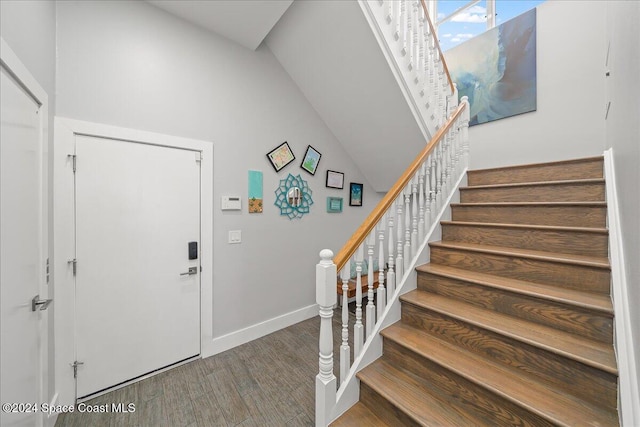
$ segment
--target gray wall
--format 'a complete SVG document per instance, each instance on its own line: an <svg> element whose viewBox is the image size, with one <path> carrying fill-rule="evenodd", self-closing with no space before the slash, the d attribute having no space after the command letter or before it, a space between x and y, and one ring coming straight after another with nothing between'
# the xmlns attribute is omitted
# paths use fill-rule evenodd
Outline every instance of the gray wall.
<svg viewBox="0 0 640 427"><path fill-rule="evenodd" d="M589 1L547 1L537 7L537 111L471 127L469 131L471 167L475 169L517 164L539 162L602 155L605 147L604 100L604 63L606 51L605 26L605 3Z"/></svg>
<svg viewBox="0 0 640 427"><path fill-rule="evenodd" d="M56 40L55 3L50 1L21 1L1 0L0 5L0 34L22 62L46 92L48 96L49 152L53 146L53 119L55 115L55 64ZM48 395L52 396L55 391L54 376L54 359L55 355L54 336L54 316L55 304L49 310L48 333L49 359L49 374ZM53 236L52 217L49 216L49 248L53 243ZM52 184L52 169L49 162L48 169L49 183ZM52 212L52 199L49 198L49 212ZM54 290L50 288L49 297L54 297ZM53 255L50 249L50 257L53 262Z"/></svg>
<svg viewBox="0 0 640 427"><path fill-rule="evenodd" d="M59 116L210 141L214 146L214 184L213 329L215 338L315 303L314 265L319 261L318 253L323 248L339 249L379 198L371 189L337 141L269 50L261 45L255 52L191 25L144 2L59 2L57 10L58 28L57 112ZM309 215L293 221L281 216L274 204L276 186L288 173L299 174L309 182L315 202ZM326 168L345 172L346 186L351 181L365 183L364 208L348 207L348 190L325 189ZM248 169L264 171L264 213L248 215L246 206ZM277 175L264 155L285 140L289 142L297 159ZM322 153L319 169L313 177L299 167L308 143ZM243 199L243 212L222 212L219 208L220 195L240 195ZM328 195L345 197L344 214L326 214L326 199ZM227 245L228 230L242 230L242 244Z"/></svg>
<svg viewBox="0 0 640 427"><path fill-rule="evenodd" d="M640 29L637 25L640 21L640 2L607 2L607 19L608 39L611 44L609 56L609 64L610 76L607 80L607 101L611 101L611 105L606 123L606 138L607 148L613 149L617 188L619 198L623 238L630 313L633 325L635 325L634 336L637 372L640 372L640 293L640 191L638 187L640 180L640 84L638 80L640 74Z"/></svg>

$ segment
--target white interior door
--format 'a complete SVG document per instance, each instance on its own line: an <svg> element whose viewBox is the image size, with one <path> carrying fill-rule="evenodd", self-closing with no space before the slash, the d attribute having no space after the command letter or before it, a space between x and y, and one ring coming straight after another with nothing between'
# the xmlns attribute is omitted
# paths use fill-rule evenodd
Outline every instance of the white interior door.
<svg viewBox="0 0 640 427"><path fill-rule="evenodd" d="M44 222L45 218L43 168L43 124L41 104L22 85L6 67L4 62L5 46L3 41L3 61L0 74L0 120L1 124L0 145L0 217L1 333L1 388L0 399L3 404L0 426L34 426L42 423L38 410L43 398L44 379L42 362L46 359L46 317L49 311L41 311L42 305L36 306L36 311L32 310L32 299L46 292L44 284L44 251L45 247Z"/></svg>
<svg viewBox="0 0 640 427"><path fill-rule="evenodd" d="M77 360L83 364L78 367L77 397L81 398L200 354L200 259L189 259L188 242L200 242L200 152L105 138L78 136L76 140L77 169L75 174L76 208L76 338Z"/></svg>

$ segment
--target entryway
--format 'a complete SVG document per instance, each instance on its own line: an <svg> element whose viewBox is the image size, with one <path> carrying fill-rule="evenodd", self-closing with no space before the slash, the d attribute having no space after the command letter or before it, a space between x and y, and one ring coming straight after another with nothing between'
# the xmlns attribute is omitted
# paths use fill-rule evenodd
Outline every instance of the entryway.
<svg viewBox="0 0 640 427"><path fill-rule="evenodd" d="M203 189L211 189L205 178L210 176L211 164L203 166L203 152L207 152L211 163L211 145L202 142L67 120L57 120L56 137L69 151L56 174L56 197L72 218L59 225L58 257L67 256L56 263L61 271L57 273L60 305L66 311L56 314L57 346L57 374L60 381L60 403L66 404L96 396L200 356L202 333L202 272L211 266L210 237L201 237L211 220L210 197L203 196Z"/></svg>

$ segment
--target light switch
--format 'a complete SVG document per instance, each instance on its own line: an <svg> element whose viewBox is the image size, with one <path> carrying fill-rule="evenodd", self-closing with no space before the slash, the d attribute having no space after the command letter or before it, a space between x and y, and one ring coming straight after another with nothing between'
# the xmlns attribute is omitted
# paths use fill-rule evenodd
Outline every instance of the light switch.
<svg viewBox="0 0 640 427"><path fill-rule="evenodd" d="M231 244L236 244L241 243L241 230L230 230L228 234L228 243Z"/></svg>

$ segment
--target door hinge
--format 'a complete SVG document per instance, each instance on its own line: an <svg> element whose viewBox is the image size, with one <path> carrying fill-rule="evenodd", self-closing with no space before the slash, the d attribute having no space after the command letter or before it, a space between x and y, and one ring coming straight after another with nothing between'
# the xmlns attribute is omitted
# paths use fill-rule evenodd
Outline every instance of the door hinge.
<svg viewBox="0 0 640 427"><path fill-rule="evenodd" d="M73 368L73 372L74 378L77 378L78 371L78 367L81 365L84 365L84 362L75 361L69 365Z"/></svg>
<svg viewBox="0 0 640 427"><path fill-rule="evenodd" d="M203 158L202 152L196 152L195 154L195 158L196 162L200 162Z"/></svg>
<svg viewBox="0 0 640 427"><path fill-rule="evenodd" d="M77 270L77 259L73 258L75 259L68 260L68 264L72 264L73 274L75 277Z"/></svg>
<svg viewBox="0 0 640 427"><path fill-rule="evenodd" d="M71 159L72 165L72 169L75 174L76 170L76 164L77 156L74 154L70 154L66 157L70 157Z"/></svg>

